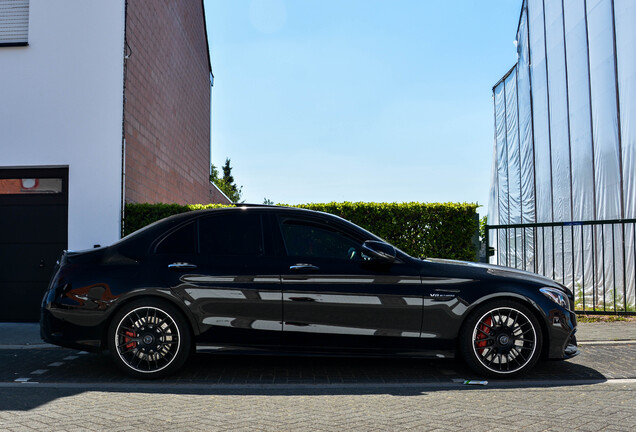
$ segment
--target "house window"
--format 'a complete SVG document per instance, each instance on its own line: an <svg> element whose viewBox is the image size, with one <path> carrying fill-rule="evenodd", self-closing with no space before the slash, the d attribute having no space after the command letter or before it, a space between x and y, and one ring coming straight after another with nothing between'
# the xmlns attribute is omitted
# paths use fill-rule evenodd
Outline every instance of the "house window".
<svg viewBox="0 0 636 432"><path fill-rule="evenodd" d="M34 194L59 194L63 192L61 178L8 178L6 179L0 179L0 195Z"/></svg>
<svg viewBox="0 0 636 432"><path fill-rule="evenodd" d="M28 42L29 4L29 0L0 0L0 46L26 46Z"/></svg>

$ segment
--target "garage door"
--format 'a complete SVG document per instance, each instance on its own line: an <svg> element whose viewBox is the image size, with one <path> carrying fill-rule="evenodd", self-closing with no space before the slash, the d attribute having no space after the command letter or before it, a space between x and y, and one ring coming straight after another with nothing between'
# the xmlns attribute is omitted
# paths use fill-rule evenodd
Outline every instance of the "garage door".
<svg viewBox="0 0 636 432"><path fill-rule="evenodd" d="M68 204L68 168L48 168L46 169L0 169L0 321L38 321L40 303L57 260L63 250L67 248Z"/></svg>

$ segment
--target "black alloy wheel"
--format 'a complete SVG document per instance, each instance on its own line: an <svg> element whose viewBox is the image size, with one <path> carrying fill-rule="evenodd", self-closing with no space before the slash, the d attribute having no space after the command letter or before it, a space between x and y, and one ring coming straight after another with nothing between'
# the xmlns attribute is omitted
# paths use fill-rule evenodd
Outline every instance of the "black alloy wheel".
<svg viewBox="0 0 636 432"><path fill-rule="evenodd" d="M496 301L484 305L476 309L467 320L460 336L460 349L464 359L472 370L480 374L492 377L502 377L522 374L534 366L540 355L542 343L542 336L540 326L536 318L528 308L519 303L512 301Z"/></svg>
<svg viewBox="0 0 636 432"><path fill-rule="evenodd" d="M147 298L134 301L127 305L114 316L109 327L108 344L111 355L118 367L130 375L139 378L149 379L162 377L170 374L181 368L189 356L191 343L190 330L181 312L168 303L160 300Z"/></svg>

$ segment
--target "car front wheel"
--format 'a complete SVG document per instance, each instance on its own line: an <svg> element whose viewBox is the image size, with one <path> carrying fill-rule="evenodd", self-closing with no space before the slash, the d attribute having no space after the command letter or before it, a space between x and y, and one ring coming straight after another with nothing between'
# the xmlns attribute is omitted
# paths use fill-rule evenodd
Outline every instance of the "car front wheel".
<svg viewBox="0 0 636 432"><path fill-rule="evenodd" d="M163 377L176 371L183 366L189 356L191 341L189 328L185 319L180 311L169 303L155 299L141 299L131 302L116 313L110 324L108 334L108 345L111 356L119 368L134 377L148 379Z"/></svg>
<svg viewBox="0 0 636 432"><path fill-rule="evenodd" d="M460 350L463 357L469 367L479 374L492 377L508 377L524 373L534 366L540 355L542 343L541 328L536 318L528 308L521 304L513 301L502 300L485 304L477 308L468 318L462 330L460 337Z"/></svg>

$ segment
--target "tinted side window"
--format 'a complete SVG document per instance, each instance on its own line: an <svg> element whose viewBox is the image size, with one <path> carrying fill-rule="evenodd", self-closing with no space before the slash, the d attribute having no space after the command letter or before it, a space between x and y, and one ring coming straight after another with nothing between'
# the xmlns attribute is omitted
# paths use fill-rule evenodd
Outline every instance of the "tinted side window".
<svg viewBox="0 0 636 432"><path fill-rule="evenodd" d="M186 225L178 229L170 234L161 241L156 248L155 253L175 253L192 254L196 253L196 222L191 222Z"/></svg>
<svg viewBox="0 0 636 432"><path fill-rule="evenodd" d="M356 260L360 259L360 243L344 234L329 227L300 221L288 220L281 223L281 231L288 256L311 257L338 259Z"/></svg>
<svg viewBox="0 0 636 432"><path fill-rule="evenodd" d="M230 213L210 216L199 219L199 232L200 248L201 254L216 256L258 256L263 254L261 222L261 215L250 213Z"/></svg>

